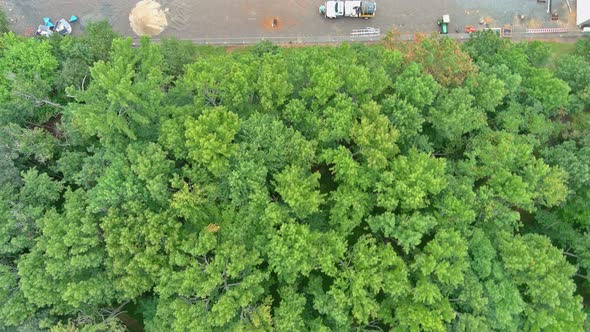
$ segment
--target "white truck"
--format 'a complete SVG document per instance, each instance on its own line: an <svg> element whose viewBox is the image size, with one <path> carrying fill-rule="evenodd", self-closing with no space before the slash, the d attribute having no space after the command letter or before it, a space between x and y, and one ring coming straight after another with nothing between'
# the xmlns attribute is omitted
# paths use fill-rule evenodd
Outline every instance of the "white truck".
<svg viewBox="0 0 590 332"><path fill-rule="evenodd" d="M349 17L358 17L367 19L375 16L376 9L376 5L375 1L367 0L330 0L325 2L325 5L320 6L320 13L324 15L328 18Z"/></svg>

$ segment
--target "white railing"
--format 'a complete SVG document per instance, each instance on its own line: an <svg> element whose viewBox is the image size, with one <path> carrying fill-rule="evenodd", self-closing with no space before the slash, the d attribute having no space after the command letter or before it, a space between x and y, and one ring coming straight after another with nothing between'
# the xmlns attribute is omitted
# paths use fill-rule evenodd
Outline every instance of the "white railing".
<svg viewBox="0 0 590 332"><path fill-rule="evenodd" d="M351 35L352 36L375 36L380 35L380 29L378 28L366 27L368 28L360 29L356 29L352 30Z"/></svg>
<svg viewBox="0 0 590 332"><path fill-rule="evenodd" d="M529 34L549 33L563 33L568 32L568 28L536 28L532 29L526 29L526 33Z"/></svg>

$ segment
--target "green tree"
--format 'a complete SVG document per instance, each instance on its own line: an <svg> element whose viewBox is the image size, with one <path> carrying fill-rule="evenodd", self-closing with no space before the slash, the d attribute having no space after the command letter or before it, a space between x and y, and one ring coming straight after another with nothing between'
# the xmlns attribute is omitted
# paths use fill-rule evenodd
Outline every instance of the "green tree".
<svg viewBox="0 0 590 332"><path fill-rule="evenodd" d="M477 76L470 78L465 82L467 86L474 98L473 102L477 107L489 112L494 112L502 103L505 97L509 94L507 83L499 78L498 74L481 71Z"/></svg>
<svg viewBox="0 0 590 332"><path fill-rule="evenodd" d="M19 262L20 287L28 300L40 307L51 305L54 311L64 314L75 308L94 307L98 305L107 305L114 302L117 294L113 287L113 281L104 267L107 254L104 245L101 240L101 231L95 217L87 211L86 194L82 189L75 192L68 191L65 195L64 214L60 215L56 210L49 210L37 223L41 229L42 234L37 240L30 253L22 256ZM97 314L87 308L86 315Z"/></svg>
<svg viewBox="0 0 590 332"><path fill-rule="evenodd" d="M500 245L500 251L506 270L516 285L523 287L527 300L527 307L524 312L526 319L523 323L523 329L538 330L544 329L551 330L564 330L581 331L586 316L580 310L579 300L573 294L576 285L567 277L575 273L575 268L569 264L559 250L551 245L550 241L545 237L534 234L528 234L521 237L516 237Z"/></svg>
<svg viewBox="0 0 590 332"><path fill-rule="evenodd" d="M474 168L476 177L480 179L486 179L485 190L489 190L499 198L522 209L529 211L534 211L536 206L555 206L563 202L567 194L564 172L558 168L552 168L545 164L542 159L538 159L531 155L534 146L527 142L526 138L504 132L488 132L480 135L473 139L466 153Z"/></svg>
<svg viewBox="0 0 590 332"><path fill-rule="evenodd" d="M389 169L381 173L378 180L375 184L375 191L377 194L377 203L384 208L391 211L395 210L398 206L404 210L411 210L423 208L429 206L429 196L437 194L446 187L445 170L445 159L437 159L416 150L412 148L407 156L400 156L391 161Z"/></svg>
<svg viewBox="0 0 590 332"><path fill-rule="evenodd" d="M467 90L461 88L452 89L441 95L435 104L429 111L429 121L436 132L434 139L445 139L454 142L458 141L462 135L476 130L486 126L487 122L486 117L482 110L473 106L475 99Z"/></svg>
<svg viewBox="0 0 590 332"><path fill-rule="evenodd" d="M148 331L581 331L588 326L586 302L590 267L589 221L590 145L587 107L590 100L584 69L586 53L565 57L553 68L546 67L546 44L516 43L489 32L477 33L461 45L448 38L419 38L419 43L371 45L345 43L336 47L283 48L267 43L229 53L225 48L195 46L171 39L154 44L143 38L134 48L130 39L118 39L106 23L98 23L81 35L35 41L6 33L0 42L0 163L0 331L119 331L133 328L131 316Z"/></svg>
<svg viewBox="0 0 590 332"><path fill-rule="evenodd" d="M276 186L276 191L280 194L282 199L286 202L298 218L304 218L319 211L319 207L323 200L321 195L318 191L320 175L319 173L310 173L301 167L292 165L287 167L275 176Z"/></svg>
<svg viewBox="0 0 590 332"><path fill-rule="evenodd" d="M574 93L584 90L590 85L590 70L588 66L588 60L583 58L582 56L574 55L562 57L557 64L556 72L556 76L568 83L569 86Z"/></svg>
<svg viewBox="0 0 590 332"><path fill-rule="evenodd" d="M54 84L58 94L63 94L68 86L73 86L78 89L84 90L91 80L90 69L96 61L107 61L111 52L113 40L121 36L112 30L112 28L107 21L101 21L97 22L90 22L85 28L82 34L76 37L67 36L63 38L50 40L55 43L57 41L59 45L55 45L53 50L60 63L60 73Z"/></svg>
<svg viewBox="0 0 590 332"><path fill-rule="evenodd" d="M36 41L31 38L16 37L12 32L0 36L0 120L22 124L28 122L41 123L46 121L63 107L52 100L51 95L52 85L56 77L55 73L58 68L58 62L52 53L52 47L47 40Z"/></svg>
<svg viewBox="0 0 590 332"><path fill-rule="evenodd" d="M188 41L179 40L173 37L161 39L161 47L164 60L165 60L163 73L169 76L181 76L184 72L184 67L194 62L199 54L196 46L192 42Z"/></svg>
<svg viewBox="0 0 590 332"><path fill-rule="evenodd" d="M440 89L440 87L431 75L426 75L422 73L422 67L418 64L411 62L397 78L393 86L394 90L400 97L406 100L411 104L419 109L423 109L426 106L431 105Z"/></svg>
<svg viewBox="0 0 590 332"><path fill-rule="evenodd" d="M550 57L550 50L549 45L540 41L533 41L526 43L519 43L517 46L522 48L524 52L528 58L531 65L537 67L541 67L546 65L548 60Z"/></svg>
<svg viewBox="0 0 590 332"><path fill-rule="evenodd" d="M348 263L342 265L342 270L326 292L319 277L310 280L310 291L313 296L314 308L320 313L326 316L325 323L332 329L344 328L354 324L368 328L375 319L382 318L389 323L393 323L391 317L392 303L398 303L399 299L409 293L408 268L401 258L394 253L391 247L376 243L375 239L369 236L361 237L349 253ZM382 292L390 302L381 304L377 295Z"/></svg>
<svg viewBox="0 0 590 332"><path fill-rule="evenodd" d="M291 93L292 87L288 81L286 67L280 56L275 56L276 58L271 58L268 54L262 57L259 70L257 84L257 90L260 101L259 101L264 111L272 111L281 106L286 102L287 96Z"/></svg>
<svg viewBox="0 0 590 332"><path fill-rule="evenodd" d="M87 136L100 138L106 144L118 144L143 138L153 137L156 129L154 121L163 97L162 85L167 81L158 65L162 60L162 54L157 46L149 43L148 39L143 39L138 53L131 48L132 40L129 38L124 40L120 39L113 42L112 60L109 62L99 61L91 68L92 82L85 90L67 89L79 101L66 112L68 119L82 133Z"/></svg>
<svg viewBox="0 0 590 332"><path fill-rule="evenodd" d="M553 114L557 113L557 109L566 105L568 101L568 95L571 89L566 82L556 78L545 68L531 68L526 75L523 81L523 91L528 98L538 101L542 104L547 114Z"/></svg>
<svg viewBox="0 0 590 332"><path fill-rule="evenodd" d="M400 133L400 137L401 147L411 145L411 142L417 139L422 132L424 122L426 121L424 116L420 110L405 100L403 100L396 96L389 96L382 101L382 110L384 114L388 116L390 121L396 129L398 129Z"/></svg>
<svg viewBox="0 0 590 332"><path fill-rule="evenodd" d="M575 53L578 55L586 57L587 60L590 60L590 37L585 37L587 38L581 38L576 42L575 49Z"/></svg>
<svg viewBox="0 0 590 332"><path fill-rule="evenodd" d="M363 106L361 113L360 121L356 122L351 129L351 137L358 148L358 152L364 157L369 167L376 169L384 169L388 163L399 151L396 142L399 136L399 132L389 122L388 118L381 113L379 105L375 103L371 103Z"/></svg>
<svg viewBox="0 0 590 332"><path fill-rule="evenodd" d="M229 165L229 159L237 150L237 145L233 143L234 137L239 129L239 120L236 114L219 107L219 108L206 109L197 119L187 120L185 125L187 129L185 133L186 140L185 145L188 150L188 157L193 161L207 168L214 176L219 176L226 170Z"/></svg>

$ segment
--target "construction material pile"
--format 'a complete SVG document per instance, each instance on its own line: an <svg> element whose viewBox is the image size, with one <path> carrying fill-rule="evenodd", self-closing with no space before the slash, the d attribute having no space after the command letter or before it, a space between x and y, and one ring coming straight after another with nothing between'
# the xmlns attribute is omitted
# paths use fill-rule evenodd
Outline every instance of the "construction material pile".
<svg viewBox="0 0 590 332"><path fill-rule="evenodd" d="M158 2L151 0L143 0L138 2L129 15L130 24L133 30L136 34L141 36L143 35L154 36L160 34L165 29L168 24L165 12L161 7L161 6Z"/></svg>

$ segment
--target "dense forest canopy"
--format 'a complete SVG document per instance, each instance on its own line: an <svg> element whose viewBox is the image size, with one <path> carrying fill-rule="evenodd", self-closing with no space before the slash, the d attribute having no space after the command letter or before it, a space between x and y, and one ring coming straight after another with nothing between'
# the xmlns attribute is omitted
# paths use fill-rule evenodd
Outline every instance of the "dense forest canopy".
<svg viewBox="0 0 590 332"><path fill-rule="evenodd" d="M588 326L583 298L588 298L590 262L590 112L590 38L579 41L573 54L551 58L549 46L540 42L513 43L490 33L478 33L462 46L447 38L425 37L410 45L388 40L378 45L345 44L335 47L280 48L267 42L231 52L170 39L157 44L143 38L137 47L102 23L91 25L82 36L38 40L5 34L0 38L0 331L122 331L136 323L151 331L579 331Z"/></svg>

